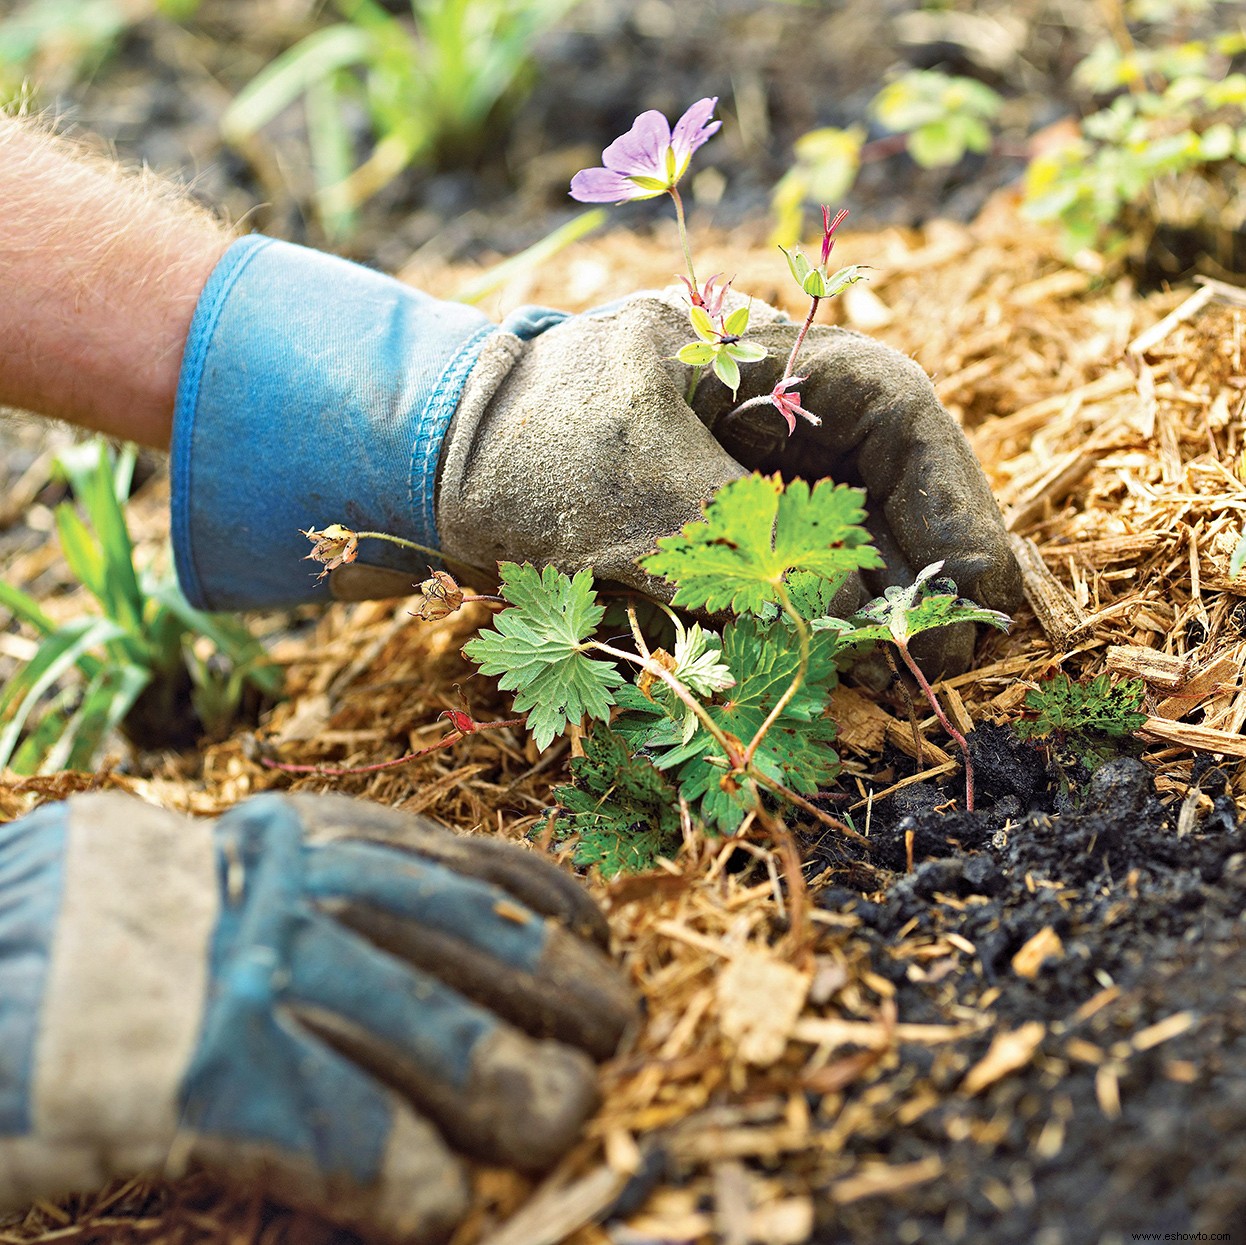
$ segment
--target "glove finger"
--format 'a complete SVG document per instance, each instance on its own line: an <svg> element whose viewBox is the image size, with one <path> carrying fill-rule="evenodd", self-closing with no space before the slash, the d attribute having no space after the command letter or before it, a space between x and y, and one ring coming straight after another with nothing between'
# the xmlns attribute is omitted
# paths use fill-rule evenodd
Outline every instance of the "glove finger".
<svg viewBox="0 0 1246 1245"><path fill-rule="evenodd" d="M491 884L458 875L441 866L370 844L342 842L313 849L306 864L305 885L309 894L342 923L536 1037L552 1037L582 1048L601 1060L613 1054L627 1025L636 1017L636 1001L611 961L598 949L515 902L506 892Z"/></svg>
<svg viewBox="0 0 1246 1245"><path fill-rule="evenodd" d="M537 854L492 838L460 836L433 820L337 793L307 793L282 796L294 806L308 842L317 843L358 840L402 849L441 864L463 876L476 878L501 888L534 912L553 918L573 932L604 948L609 944L609 928L602 913L580 884Z"/></svg>
<svg viewBox="0 0 1246 1245"><path fill-rule="evenodd" d="M177 1140L170 1163L171 1174L191 1162L207 1168L232 1185L253 1189L280 1202L308 1210L344 1228L385 1240L439 1241L448 1236L466 1211L469 1194L463 1163L449 1149L434 1126L332 1049L287 1028L280 1043L286 1057L275 1064L263 1059L272 1042L248 1043L249 1084L239 1086L233 1078L218 1083L202 1068L194 1087L211 1105L211 1112L197 1111L193 1098L187 1105L187 1131Z"/></svg>
<svg viewBox="0 0 1246 1245"><path fill-rule="evenodd" d="M550 1165L572 1144L597 1102L595 1066L584 1052L556 1042L532 1040L434 978L410 968L323 917L307 920L296 934L291 974L283 996L294 1017L334 1048L412 1102L419 1112L434 1122L455 1149L484 1160L537 1171Z"/></svg>

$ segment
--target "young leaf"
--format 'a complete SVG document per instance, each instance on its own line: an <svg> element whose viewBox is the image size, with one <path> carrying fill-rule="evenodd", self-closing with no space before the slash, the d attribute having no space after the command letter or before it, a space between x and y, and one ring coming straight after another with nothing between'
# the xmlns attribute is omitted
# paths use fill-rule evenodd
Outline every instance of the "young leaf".
<svg viewBox="0 0 1246 1245"><path fill-rule="evenodd" d="M515 691L515 712L528 712L528 724L538 748L544 749L570 723L578 723L585 715L604 721L614 700L611 692L625 681L612 664L587 656L583 642L600 623L605 608L596 603L591 572L584 570L569 578L549 566L539 573L531 565L501 564L502 595L512 606L493 619L496 630L484 632L464 646L464 654L479 665L483 674L497 676L500 689Z"/></svg>
<svg viewBox="0 0 1246 1245"><path fill-rule="evenodd" d="M681 532L658 540L658 551L640 562L646 570L679 586L673 603L689 607L757 614L780 601L785 577L791 571L809 571L838 583L853 569L881 566L881 560L864 527L863 492L821 479L811 489L805 481L792 481L785 490L780 477L755 474L726 484L705 507L705 518L686 525Z"/></svg>
<svg viewBox="0 0 1246 1245"><path fill-rule="evenodd" d="M682 736L681 706L660 696L651 702L634 687L625 687L617 694L620 714L613 725L632 747L653 752L655 766L676 776L680 794L699 811L706 824L726 834L737 828L750 802L745 794L724 789L720 747L702 726L686 741ZM835 734L834 724L823 716L838 677L834 666L838 637L825 633L812 636L806 681L767 732L753 757L760 772L805 795L831 783L838 772L838 759L830 744ZM706 710L724 732L749 741L789 686L800 665L800 655L789 626L781 620L770 625L745 617L724 628L722 660L736 682L721 702L708 705Z"/></svg>
<svg viewBox="0 0 1246 1245"><path fill-rule="evenodd" d="M960 622L983 623L1006 631L1013 621L1008 615L979 606L970 600L957 596L955 582L939 575L944 563L939 562L923 568L912 585L887 587L883 596L870 602L855 615L843 636L844 644L858 645L878 641L889 641L904 645L914 636L928 630ZM814 629L843 630L840 620L819 620L813 622Z"/></svg>

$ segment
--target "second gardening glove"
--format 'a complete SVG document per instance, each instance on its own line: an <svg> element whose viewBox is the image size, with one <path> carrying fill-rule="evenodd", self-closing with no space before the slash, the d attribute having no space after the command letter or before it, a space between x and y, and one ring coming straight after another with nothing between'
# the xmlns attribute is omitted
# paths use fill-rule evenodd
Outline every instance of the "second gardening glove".
<svg viewBox="0 0 1246 1245"><path fill-rule="evenodd" d="M498 327L469 307L433 300L378 273L302 248L252 236L233 244L200 297L183 364L173 439L173 529L179 575L194 604L217 609L288 604L325 594L308 571L302 529L340 523L353 530L383 530L440 550L449 564L493 576L498 559L594 571L597 577L663 596L671 591L634 565L662 537L694 519L714 489L754 468L864 485L873 534L890 569L871 591L942 559L962 592L993 608L1010 609L1019 600L1019 578L990 489L966 442L917 365L869 338L835 329L815 329L798 366L805 405L823 418L821 428L801 427L789 442L778 412L758 407L727 421L732 398L712 375L702 376L690 407L685 400L691 371L672 357L691 336L685 308L671 297L638 296L581 317L528 308ZM400 595L424 575L429 556L368 540L354 563L337 567L330 578L335 596ZM741 398L771 389L797 329L770 309L758 307L756 339L771 348L771 358L745 367ZM964 664L962 652L941 664Z"/></svg>
<svg viewBox="0 0 1246 1245"><path fill-rule="evenodd" d="M231 1183L315 1210L333 1221L389 1239L442 1239L465 1211L469 1196L461 1154L532 1171L549 1166L573 1143L597 1100L594 1060L611 1054L636 1011L633 997L604 952L605 920L576 882L534 854L488 838L460 838L424 819L338 795L258 795L213 822L185 818L117 793L96 793L44 807L0 829L0 1212L126 1176L206 1165Z"/></svg>

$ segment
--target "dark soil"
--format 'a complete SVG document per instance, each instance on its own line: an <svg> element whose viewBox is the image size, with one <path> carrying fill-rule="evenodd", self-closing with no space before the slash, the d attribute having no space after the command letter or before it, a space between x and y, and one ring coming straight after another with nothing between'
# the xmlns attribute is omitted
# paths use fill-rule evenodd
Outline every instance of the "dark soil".
<svg viewBox="0 0 1246 1245"><path fill-rule="evenodd" d="M988 1009L1006 1032L1036 1020L1046 1027L1039 1049L1025 1067L974 1098L955 1093L968 1067L987 1052L986 1037L958 1058L905 1046L902 1059L928 1078L940 1101L907 1128L880 1114L872 1152L896 1164L939 1153L945 1174L913 1191L823 1211L819 1241L982 1242L1040 1241L1047 1245L1127 1241L1134 1232L1233 1233L1246 1220L1246 839L1214 770L1201 779L1210 804L1187 832L1177 810L1159 802L1148 767L1131 757L1106 762L1069 796L1037 747L1019 742L1007 729L983 724L972 734L980 812L945 811L952 793L922 784L903 789L874 810L869 858L818 846L814 867L832 880L817 896L820 906L859 917L875 971L894 984L899 1014L908 1021L937 1023ZM904 948L950 934L969 940L975 951L956 972L929 981ZM1057 934L1063 951L1030 977L1018 975L1012 957L1044 928ZM1179 1013L1190 1013L1187 1029L1152 1047L1138 1033ZM1078 1011L1097 998L1105 1001L1091 1016Z"/></svg>

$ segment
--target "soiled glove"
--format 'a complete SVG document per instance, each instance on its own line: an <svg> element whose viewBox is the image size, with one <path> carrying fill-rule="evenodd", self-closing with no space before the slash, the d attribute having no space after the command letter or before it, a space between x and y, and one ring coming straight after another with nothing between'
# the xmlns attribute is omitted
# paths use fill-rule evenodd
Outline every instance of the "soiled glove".
<svg viewBox="0 0 1246 1245"><path fill-rule="evenodd" d="M339 796L259 796L214 822L194 821L110 792L74 798L0 827L0 1209L99 1184L117 1175L178 1170L193 1162L349 1226L390 1238L439 1240L464 1212L467 1194L459 1151L499 1163L540 1170L567 1149L596 1103L594 1059L610 1055L634 1013L634 1000L605 955L602 915L572 881L532 854L492 840L458 838L431 822Z"/></svg>
<svg viewBox="0 0 1246 1245"><path fill-rule="evenodd" d="M382 529L440 549L449 565L492 578L498 559L580 569L660 596L670 591L634 565L660 538L695 518L714 489L754 467L865 485L873 532L889 568L868 584L871 593L941 559L962 592L994 608L1011 609L1020 599L1020 581L990 489L961 432L941 408L926 377L911 361L865 336L815 327L799 363L804 403L824 420L819 430L801 424L790 441L776 411L756 408L729 422L730 392L709 373L686 404L690 370L672 357L691 336L685 306L669 297L636 296L606 310L576 317L527 308L498 328L471 308L436 301L356 265L264 238L246 238L231 247L200 299L183 364L173 445L173 528L179 575L192 602L215 609L289 603L327 594L309 572L301 529L338 522L359 530ZM425 573L428 557L365 540L356 562L335 568L329 580L337 596L405 594ZM797 329L755 304L756 338L771 347L770 359L745 366L741 399L771 390ZM936 666L948 669L968 663L967 635L948 629ZM866 592L855 584L839 606L850 610Z"/></svg>

